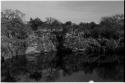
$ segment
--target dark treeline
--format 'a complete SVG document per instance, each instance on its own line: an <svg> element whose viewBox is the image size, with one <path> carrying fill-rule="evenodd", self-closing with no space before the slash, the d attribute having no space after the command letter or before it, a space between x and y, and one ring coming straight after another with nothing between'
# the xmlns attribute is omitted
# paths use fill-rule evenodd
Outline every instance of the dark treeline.
<svg viewBox="0 0 125 83"><path fill-rule="evenodd" d="M32 73L30 77L33 78L34 76L39 78L39 76L42 77L42 76L38 74L40 73L35 71L36 75L29 70L31 65L27 65L27 57L26 59L27 54L26 52L28 48L29 47L30 47L32 43L36 42L38 43L37 47L40 51L40 53L39 58L35 59L37 60L37 64L34 63L34 70L45 69L45 67L41 67L40 65L45 65L45 64L49 65L50 68L51 66L51 70L52 72L52 67L59 69L60 68L65 70L65 72L72 71L79 69L82 69L83 64L87 68L85 69L89 68L87 66L89 66L91 70L92 69L98 65L99 67L100 65L99 63L107 64L108 63L119 64L123 64L124 54L124 14L119 14L112 16L106 17L102 17L99 24L97 24L94 22L86 23L82 22L78 24L73 23L70 21L63 23L51 17L46 19L46 21L43 21L39 18L32 18L27 22L23 21L24 15L24 14L18 10L5 10L1 12L1 51L2 71L2 76L6 75L6 77L5 81L7 81L6 79L12 77L23 71L24 73L28 72ZM46 52L54 52L52 51L56 52L54 59L52 54L44 56L45 51ZM4 60L6 59L4 58L9 57L9 59ZM71 68L67 68L68 65ZM92 64L91 66L89 65ZM75 70L74 68L75 65ZM11 81L13 80L12 78Z"/></svg>

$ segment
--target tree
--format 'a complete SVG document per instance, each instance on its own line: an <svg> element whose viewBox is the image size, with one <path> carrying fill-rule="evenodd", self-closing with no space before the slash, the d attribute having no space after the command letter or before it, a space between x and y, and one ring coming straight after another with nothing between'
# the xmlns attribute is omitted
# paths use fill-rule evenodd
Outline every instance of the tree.
<svg viewBox="0 0 125 83"><path fill-rule="evenodd" d="M113 37L111 38L119 39L119 38L122 33L124 29L124 15L122 14L117 14L119 15L115 15L110 17L103 17L100 23L101 27L102 25L104 29L105 27L105 31L103 31L108 33L110 34L106 34L110 36L110 38Z"/></svg>
<svg viewBox="0 0 125 83"><path fill-rule="evenodd" d="M103 29L102 33L103 31L102 35L104 35L108 37L109 38L119 39L119 38L121 34L120 32L123 32L124 28L124 15L122 14L117 14L119 15L115 15L110 17L103 17L101 20L100 25L101 25Z"/></svg>
<svg viewBox="0 0 125 83"><path fill-rule="evenodd" d="M44 23L39 19L41 18L37 18L33 19L31 17L29 23L32 29L32 30L36 31L38 28L38 27L42 25Z"/></svg>
<svg viewBox="0 0 125 83"><path fill-rule="evenodd" d="M24 24L24 20L23 20L25 13L24 15L21 11L17 10L13 10L9 9L3 11L2 10L1 15L2 19L1 17L2 24L1 22L1 29L2 35L1 33L2 37L2 44L3 48L9 48L13 51L11 52L15 52L14 54L17 53L16 50L20 51L22 50L17 49L24 46L24 48L26 48L25 44L27 43L22 41L24 40L28 37L27 35L26 24ZM7 45L7 46L4 45L6 41ZM13 56L13 54L12 54L9 56ZM21 47L20 45L21 43Z"/></svg>
<svg viewBox="0 0 125 83"><path fill-rule="evenodd" d="M1 26L2 34L6 33L5 34L7 33L11 35L16 36L18 34L20 34L20 32L24 32L25 30L24 29L26 28L24 22L24 18L25 14L18 10L6 9L8 10L3 10L1 13L1 19L2 25L1 23L2 28ZM24 36L24 33L23 34Z"/></svg>
<svg viewBox="0 0 125 83"><path fill-rule="evenodd" d="M1 13L1 21L3 24L11 22L12 24L16 22L16 23L21 22L19 23L24 23L24 20L25 14L18 10L6 9L7 10L3 10Z"/></svg>
<svg viewBox="0 0 125 83"><path fill-rule="evenodd" d="M118 27L118 24L121 28L121 25L123 29L124 21L124 14L118 14L113 16L107 17L102 17L100 24L103 25L105 25L111 27L115 26Z"/></svg>
<svg viewBox="0 0 125 83"><path fill-rule="evenodd" d="M46 18L46 23L51 25L51 24L55 23L59 23L60 22L56 19L51 17L47 17L49 18Z"/></svg>
<svg viewBox="0 0 125 83"><path fill-rule="evenodd" d="M70 21L68 21L64 24L67 25L71 26L72 24L72 22Z"/></svg>

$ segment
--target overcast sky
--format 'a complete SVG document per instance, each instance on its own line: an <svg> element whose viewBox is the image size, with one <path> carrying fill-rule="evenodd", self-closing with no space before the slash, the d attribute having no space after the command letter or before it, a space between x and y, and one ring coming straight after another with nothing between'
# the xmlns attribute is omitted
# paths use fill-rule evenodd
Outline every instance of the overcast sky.
<svg viewBox="0 0 125 83"><path fill-rule="evenodd" d="M74 22L75 23L85 22L89 22L93 21L97 23L100 21L101 17L106 16L111 16L117 14L123 14L124 12L124 2L122 1L90 1L86 2L88 1L16 1L6 1L5 3L5 1L1 3L2 7L2 10L9 9L17 9L21 11L26 14L26 20L29 20L30 17L34 18L37 17L41 18L41 20L45 20L46 17L53 17L63 22L70 21Z"/></svg>

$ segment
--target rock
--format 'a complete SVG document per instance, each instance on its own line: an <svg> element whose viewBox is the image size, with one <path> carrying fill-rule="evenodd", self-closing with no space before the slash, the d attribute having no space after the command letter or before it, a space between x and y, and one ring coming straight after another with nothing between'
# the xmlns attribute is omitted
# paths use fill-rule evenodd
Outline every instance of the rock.
<svg viewBox="0 0 125 83"><path fill-rule="evenodd" d="M47 32L42 33L42 31L40 35L39 33L39 35L35 33L30 35L28 39L28 46L25 53L27 54L32 53L45 52L56 51L56 47L50 38L50 37L54 36L53 35Z"/></svg>

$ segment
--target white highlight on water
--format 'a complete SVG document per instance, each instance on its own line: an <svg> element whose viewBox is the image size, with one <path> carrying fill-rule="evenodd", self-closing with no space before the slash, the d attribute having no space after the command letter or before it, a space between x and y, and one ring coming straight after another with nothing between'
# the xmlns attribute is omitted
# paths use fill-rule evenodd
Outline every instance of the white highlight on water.
<svg viewBox="0 0 125 83"><path fill-rule="evenodd" d="M89 83L94 83L94 81L92 80L90 80Z"/></svg>

